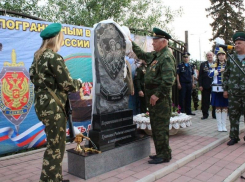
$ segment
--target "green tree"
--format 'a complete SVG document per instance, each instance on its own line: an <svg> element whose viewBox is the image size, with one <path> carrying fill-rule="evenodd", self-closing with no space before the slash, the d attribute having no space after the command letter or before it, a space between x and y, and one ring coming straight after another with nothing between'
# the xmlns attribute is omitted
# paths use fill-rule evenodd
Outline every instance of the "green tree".
<svg viewBox="0 0 245 182"><path fill-rule="evenodd" d="M91 27L96 23L102 20L108 19L112 19L122 25L128 26L129 28L136 29L144 30L143 34L147 34L152 31L152 27L158 27L163 29L170 33L171 31L168 27L169 24L174 21L174 17L181 16L182 12L181 8L177 10L173 11L170 7L164 5L161 0L91 0L48 0L44 1L36 0L10 0L0 3L0 8L5 9L12 10L32 15L53 22L57 22L76 25L81 25ZM135 33L142 34L142 31L140 32L133 32Z"/></svg>
<svg viewBox="0 0 245 182"><path fill-rule="evenodd" d="M4 1L0 1L0 9L7 10L15 11L20 13L24 13L30 15L34 15L38 16L39 8L39 7L35 5L37 5L39 0L8 0ZM16 18L16 15L11 15L10 13L10 16L15 16Z"/></svg>
<svg viewBox="0 0 245 182"><path fill-rule="evenodd" d="M211 7L207 8L206 11L210 13L206 16L208 17L212 17L214 21L210 24L212 26L213 36L210 40L215 40L215 38L219 37L223 39L224 39L226 44L233 44L232 39L234 32L240 30L244 30L245 25L244 20L245 22L245 18L241 14L245 11L243 3L243 0L210 0L211 4Z"/></svg>
<svg viewBox="0 0 245 182"><path fill-rule="evenodd" d="M129 7L124 11L124 15L121 16L121 20L123 24L131 28L145 30L144 34L148 34L147 31L151 32L153 27L158 27L164 30L169 33L173 31L167 26L172 22L173 22L175 17L181 16L182 12L182 8L178 8L180 9L174 11L168 6L164 5L162 0L132 0ZM134 32L138 34L143 33L141 32Z"/></svg>

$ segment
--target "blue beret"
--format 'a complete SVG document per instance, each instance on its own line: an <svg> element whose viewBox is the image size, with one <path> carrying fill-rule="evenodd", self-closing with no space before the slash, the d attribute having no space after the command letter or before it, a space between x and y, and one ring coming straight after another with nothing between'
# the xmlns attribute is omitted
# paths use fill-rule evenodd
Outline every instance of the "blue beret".
<svg viewBox="0 0 245 182"><path fill-rule="evenodd" d="M162 38L164 38L168 40L172 38L171 37L169 34L162 30L158 28L153 28L153 34L154 32L153 39Z"/></svg>
<svg viewBox="0 0 245 182"><path fill-rule="evenodd" d="M184 56L190 56L190 53L186 52L185 52L181 55Z"/></svg>
<svg viewBox="0 0 245 182"><path fill-rule="evenodd" d="M40 33L40 37L44 38L43 39L43 40L51 38L56 36L60 31L62 27L63 26L59 23L53 23L49 25Z"/></svg>

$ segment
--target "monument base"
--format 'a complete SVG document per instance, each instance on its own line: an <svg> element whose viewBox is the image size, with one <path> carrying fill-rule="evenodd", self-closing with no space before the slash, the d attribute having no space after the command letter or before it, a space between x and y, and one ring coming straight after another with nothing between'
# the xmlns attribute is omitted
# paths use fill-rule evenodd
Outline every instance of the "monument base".
<svg viewBox="0 0 245 182"><path fill-rule="evenodd" d="M131 124L131 125L126 126L108 130L102 131L97 131L93 130L93 129L89 131L89 137L94 143L98 149L99 150L103 152L107 150L109 150L121 145L128 143L135 140L136 136L136 126L135 124ZM91 143L90 142L90 147L92 147Z"/></svg>
<svg viewBox="0 0 245 182"><path fill-rule="evenodd" d="M73 175L74 175L83 179L88 179L99 175L118 168L126 165L146 157L150 154L150 137L146 136L142 138L137 138L132 142L101 153L102 154L93 154L86 156L79 155L74 149L67 150L68 158L68 172Z"/></svg>

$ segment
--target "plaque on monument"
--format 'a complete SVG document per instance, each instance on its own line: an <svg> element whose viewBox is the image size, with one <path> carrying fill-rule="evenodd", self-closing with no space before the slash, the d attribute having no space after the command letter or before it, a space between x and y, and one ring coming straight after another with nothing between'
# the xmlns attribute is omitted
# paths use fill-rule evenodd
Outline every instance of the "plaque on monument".
<svg viewBox="0 0 245 182"><path fill-rule="evenodd" d="M94 143L98 148L101 151L105 151L116 147L117 146L121 145L119 144L124 144L127 142L133 141L133 140L136 136L136 125L134 124L126 126L123 127L120 127L113 129L102 131L101 132L92 130L89 132L89 136Z"/></svg>
<svg viewBox="0 0 245 182"><path fill-rule="evenodd" d="M93 115L93 117L92 126L93 130L99 131L104 130L111 129L119 127L121 127L133 124L133 111L129 109L125 110L104 114L97 114Z"/></svg>

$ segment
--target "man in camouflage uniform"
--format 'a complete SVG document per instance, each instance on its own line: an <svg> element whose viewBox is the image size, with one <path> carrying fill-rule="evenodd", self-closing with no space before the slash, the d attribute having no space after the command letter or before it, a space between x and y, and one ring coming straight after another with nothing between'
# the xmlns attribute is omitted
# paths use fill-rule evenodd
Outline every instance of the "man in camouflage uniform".
<svg viewBox="0 0 245 182"><path fill-rule="evenodd" d="M55 48L46 48L39 58L34 60L29 70L30 75L30 79L35 86L35 100L34 105L36 113L39 119L45 126L45 131L47 139L47 147L45 153L44 153L42 170L40 180L40 182L58 182L62 181L62 162L65 150L66 136L66 124L67 120L66 115L63 110L59 105L56 100L47 89L47 86L56 95L63 106L64 107L68 97L68 92L78 91L81 86L80 81L72 79L65 64L63 59L60 55L53 51ZM51 24L45 29L43 31L40 36L46 41L50 40L52 33L56 36L60 32L61 26L60 24ZM56 34L53 32L56 31Z"/></svg>
<svg viewBox="0 0 245 182"><path fill-rule="evenodd" d="M145 91L145 87L144 78L147 66L145 66L147 65L143 62L142 61L140 66L136 68L135 73L135 77L134 77L136 88L137 91L139 96L140 102L140 113L146 113L147 110L145 109L147 108L146 105Z"/></svg>
<svg viewBox="0 0 245 182"><path fill-rule="evenodd" d="M245 75L239 69L232 60L228 58L227 63L227 65L224 72L223 79L223 87L224 91L223 96L228 99L228 108L230 123L230 134L229 136L231 140L226 144L229 145L233 145L237 143L240 139L239 138L239 129L240 117L243 112L244 115L245 97ZM233 41L235 44L235 53L231 56L234 60L241 68L244 73L245 69L245 32L241 31L237 31L233 36Z"/></svg>
<svg viewBox="0 0 245 182"><path fill-rule="evenodd" d="M170 51L168 47L168 40L172 37L164 31L154 27L153 31L155 34L153 40L153 46L155 51L151 52L145 52L138 47L133 41L133 50L139 59L146 60L147 66L145 77L145 91L146 95L147 105L149 109L150 116L150 120L152 131L152 135L155 146L156 151L156 155L151 156L149 157L153 160L147 161L151 164L157 164L165 162L169 162L171 159L171 149L169 145L169 125L171 113L171 107L172 103L171 99L172 87L175 81L176 68L175 63L175 59Z"/></svg>

